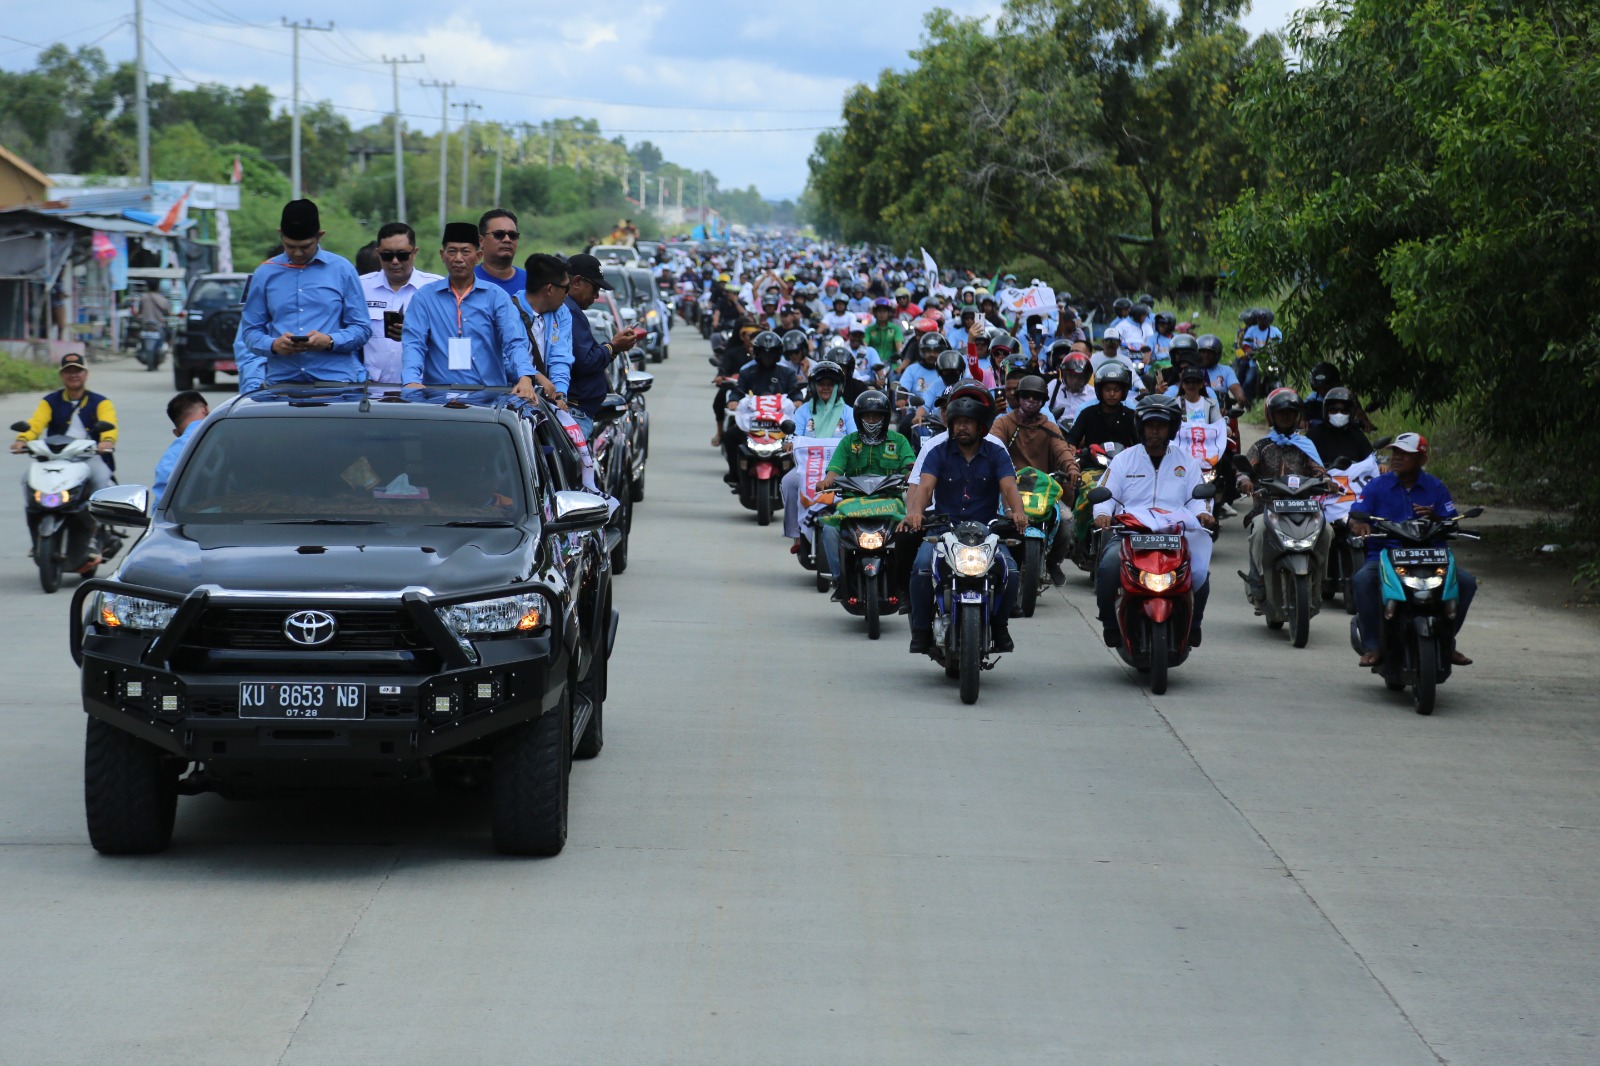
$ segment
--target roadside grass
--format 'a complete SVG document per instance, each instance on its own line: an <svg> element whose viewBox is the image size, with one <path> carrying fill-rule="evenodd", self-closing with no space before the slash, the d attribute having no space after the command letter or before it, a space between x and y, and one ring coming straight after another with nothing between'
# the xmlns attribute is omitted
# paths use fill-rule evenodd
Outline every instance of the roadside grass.
<svg viewBox="0 0 1600 1066"><path fill-rule="evenodd" d="M35 391L47 391L59 385L58 373L54 367L16 358L0 352L0 394Z"/></svg>

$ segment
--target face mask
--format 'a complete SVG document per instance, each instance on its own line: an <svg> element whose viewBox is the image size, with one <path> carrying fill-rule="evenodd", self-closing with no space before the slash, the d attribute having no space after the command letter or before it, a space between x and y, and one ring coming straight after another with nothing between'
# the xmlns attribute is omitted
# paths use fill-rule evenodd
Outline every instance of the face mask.
<svg viewBox="0 0 1600 1066"><path fill-rule="evenodd" d="M1343 428L1349 424L1350 418L1349 414L1339 413L1335 413L1328 416L1329 423L1336 428Z"/></svg>

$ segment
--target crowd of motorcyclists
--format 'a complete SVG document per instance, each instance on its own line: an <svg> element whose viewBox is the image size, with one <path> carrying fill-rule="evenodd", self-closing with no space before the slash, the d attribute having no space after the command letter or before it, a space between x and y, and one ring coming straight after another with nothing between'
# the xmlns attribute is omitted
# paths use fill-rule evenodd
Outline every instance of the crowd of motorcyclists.
<svg viewBox="0 0 1600 1066"><path fill-rule="evenodd" d="M1104 641L1164 691L1167 671L1203 642L1212 549L1224 519L1244 517L1249 566L1238 574L1255 613L1303 647L1309 619L1336 598L1357 618L1351 634L1362 664L1394 687L1416 686L1419 711L1431 710L1433 685L1469 660L1453 643L1476 586L1447 549L1459 517L1447 488L1423 471L1429 444L1413 432L1373 445L1371 420L1330 361L1314 367L1305 392L1288 386L1275 356L1282 336L1269 309L1247 309L1232 338L1200 333L1145 293L1078 310L1070 297L1003 273L988 278L870 249L774 240L714 249L678 247L660 268L659 285L713 344L712 444L723 452L726 482L764 526L779 509L789 551L877 638L882 615L909 614L911 653L933 656L974 700L978 674L1014 648L1011 620L1032 615L1040 590L1065 584L1069 564L1091 575ZM1243 447L1239 417L1258 403L1266 424L1259 440Z"/></svg>

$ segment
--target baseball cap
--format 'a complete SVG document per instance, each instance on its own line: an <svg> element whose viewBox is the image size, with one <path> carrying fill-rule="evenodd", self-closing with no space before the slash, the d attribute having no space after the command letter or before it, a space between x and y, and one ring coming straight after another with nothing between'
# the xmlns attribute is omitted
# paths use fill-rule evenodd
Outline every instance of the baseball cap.
<svg viewBox="0 0 1600 1066"><path fill-rule="evenodd" d="M613 286L604 278L599 261L595 256L584 253L570 256L567 261L569 273L574 276L584 278L604 290L612 290Z"/></svg>
<svg viewBox="0 0 1600 1066"><path fill-rule="evenodd" d="M1415 454L1428 454L1429 446L1426 438L1414 431L1400 434L1386 447Z"/></svg>
<svg viewBox="0 0 1600 1066"><path fill-rule="evenodd" d="M87 368L86 360L82 354L77 352L68 352L62 356L59 363L59 367L63 369L72 366Z"/></svg>

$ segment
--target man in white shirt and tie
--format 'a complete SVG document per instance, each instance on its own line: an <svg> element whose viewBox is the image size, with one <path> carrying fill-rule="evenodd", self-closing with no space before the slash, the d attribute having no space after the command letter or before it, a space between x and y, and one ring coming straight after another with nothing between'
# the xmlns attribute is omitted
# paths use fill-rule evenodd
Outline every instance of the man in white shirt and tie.
<svg viewBox="0 0 1600 1066"><path fill-rule="evenodd" d="M416 240L414 230L406 223L392 222L384 225L378 232L377 248L381 270L362 275L360 279L372 322L372 335L365 347L363 355L369 381L401 384L402 334L404 313L414 295L421 287L441 279L440 275L416 269Z"/></svg>

